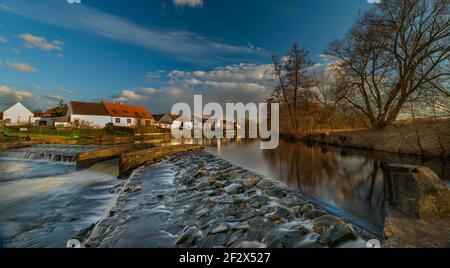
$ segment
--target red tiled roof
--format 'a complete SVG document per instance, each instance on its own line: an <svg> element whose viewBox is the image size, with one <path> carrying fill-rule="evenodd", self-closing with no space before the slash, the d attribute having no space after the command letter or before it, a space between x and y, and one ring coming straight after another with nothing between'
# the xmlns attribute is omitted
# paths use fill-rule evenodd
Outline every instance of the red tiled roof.
<svg viewBox="0 0 450 268"><path fill-rule="evenodd" d="M105 109L110 116L121 117L137 118L148 119L154 119L153 115L144 107L119 104L107 103L103 103L103 105Z"/></svg>

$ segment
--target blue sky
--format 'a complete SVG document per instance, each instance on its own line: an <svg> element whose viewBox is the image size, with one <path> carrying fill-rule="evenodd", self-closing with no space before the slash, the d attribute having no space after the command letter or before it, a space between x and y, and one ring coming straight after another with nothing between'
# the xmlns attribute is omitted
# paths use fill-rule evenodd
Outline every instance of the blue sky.
<svg viewBox="0 0 450 268"><path fill-rule="evenodd" d="M32 108L45 109L55 104L58 99L93 101L102 100L123 102L148 106L153 113L168 111L174 102L191 100L194 93L204 94L205 101L232 102L263 101L273 87L269 73L272 54L284 54L295 42L309 50L312 60L321 63L320 55L331 41L344 35L352 25L359 12L371 6L367 0L130 0L81 0L81 4L71 4L66 0L0 0L0 110L15 101L20 100Z"/></svg>

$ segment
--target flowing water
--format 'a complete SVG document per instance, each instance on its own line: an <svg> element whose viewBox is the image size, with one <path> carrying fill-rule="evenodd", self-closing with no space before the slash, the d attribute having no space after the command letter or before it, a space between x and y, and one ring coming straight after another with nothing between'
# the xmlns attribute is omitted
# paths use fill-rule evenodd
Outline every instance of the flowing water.
<svg viewBox="0 0 450 268"><path fill-rule="evenodd" d="M385 202L383 165L395 163L411 164L428 166L450 185L450 163L445 163L436 159L432 159L425 161L409 156L400 156L396 154L374 152L370 151L343 149L332 147L309 146L303 143L295 142L281 142L278 148L274 150L260 150L260 141L232 141L224 139L208 142L210 146L207 150L223 158L248 169L278 180L292 188L320 202L329 210L374 232L381 234L387 211L387 202Z"/></svg>
<svg viewBox="0 0 450 268"><path fill-rule="evenodd" d="M89 148L74 146L35 146L27 148L9 151L0 153L0 247L65 247L67 240L72 238L82 229L101 219L109 203L113 198L113 194L109 191L118 183L116 177L118 172L116 160L99 163L86 170L77 172L73 161L77 152Z"/></svg>
<svg viewBox="0 0 450 268"><path fill-rule="evenodd" d="M0 247L64 247L68 239L74 236L82 229L101 219L116 195L110 192L120 182L116 180L117 170L117 161L113 160L100 163L84 171L76 171L74 162L77 152L96 147L52 145L38 145L26 148L0 152ZM389 154L329 147L310 146L300 143L281 142L276 150L261 150L259 141L244 141L214 140L202 142L208 145L208 151L247 169L278 180L292 188L316 200L329 210L373 232L380 233L383 227L386 214L383 165L391 163L404 163L429 166L449 184L450 178L450 165L436 160L423 161L416 158ZM182 143L194 143L187 140ZM164 173L169 170L160 170Z"/></svg>

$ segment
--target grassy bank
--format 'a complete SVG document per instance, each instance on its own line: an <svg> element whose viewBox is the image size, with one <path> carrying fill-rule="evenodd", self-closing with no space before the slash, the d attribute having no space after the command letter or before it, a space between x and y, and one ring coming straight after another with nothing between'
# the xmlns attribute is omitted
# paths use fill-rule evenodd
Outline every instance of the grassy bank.
<svg viewBox="0 0 450 268"><path fill-rule="evenodd" d="M301 137L287 136L288 139L293 139L304 140L324 144L335 145L345 147L382 151L394 153L417 155L428 157L450 158L450 119L445 119L441 120L418 120L414 122L399 122L381 129L365 129L335 132L324 134L316 134L305 137Z"/></svg>
<svg viewBox="0 0 450 268"><path fill-rule="evenodd" d="M30 126L28 127L5 127L0 134L0 143L28 141L33 141L39 143L66 144L77 144L82 145L99 144L103 145L118 144L131 143L137 140L148 139L163 138L165 134L156 132L154 133L140 135L139 131L136 132L131 129L109 130L111 129L84 129L62 128L38 126Z"/></svg>

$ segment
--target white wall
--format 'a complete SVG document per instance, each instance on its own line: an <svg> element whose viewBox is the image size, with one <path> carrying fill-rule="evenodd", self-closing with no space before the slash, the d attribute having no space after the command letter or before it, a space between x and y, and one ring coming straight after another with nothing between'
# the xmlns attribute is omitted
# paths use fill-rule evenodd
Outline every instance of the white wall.
<svg viewBox="0 0 450 268"><path fill-rule="evenodd" d="M79 115L74 114L70 115L70 123L74 123L78 120L80 123L84 121L84 122L88 122L93 125L94 128L104 128L109 123L111 123L111 118L110 116L90 115Z"/></svg>
<svg viewBox="0 0 450 268"><path fill-rule="evenodd" d="M114 126L127 127L133 127L138 126L138 120L140 120L135 118L117 117L112 117L112 124L113 122ZM155 124L154 123L153 120L147 119L141 119L141 126L146 126L146 121L151 121L150 124L151 125ZM117 124L116 119L120 119L120 123L118 123ZM131 120L129 124L128 121L128 120Z"/></svg>
<svg viewBox="0 0 450 268"><path fill-rule="evenodd" d="M134 118L116 117L112 117L112 124L113 122L114 126L127 127L131 127L135 126L135 120ZM120 123L117 123L116 120L119 119L120 121ZM128 121L128 120L131 120L129 124Z"/></svg>
<svg viewBox="0 0 450 268"><path fill-rule="evenodd" d="M34 123L33 119L35 115L24 106L20 103L18 103L3 112L3 120L7 121L9 118L10 122L6 124L10 125L20 125Z"/></svg>

